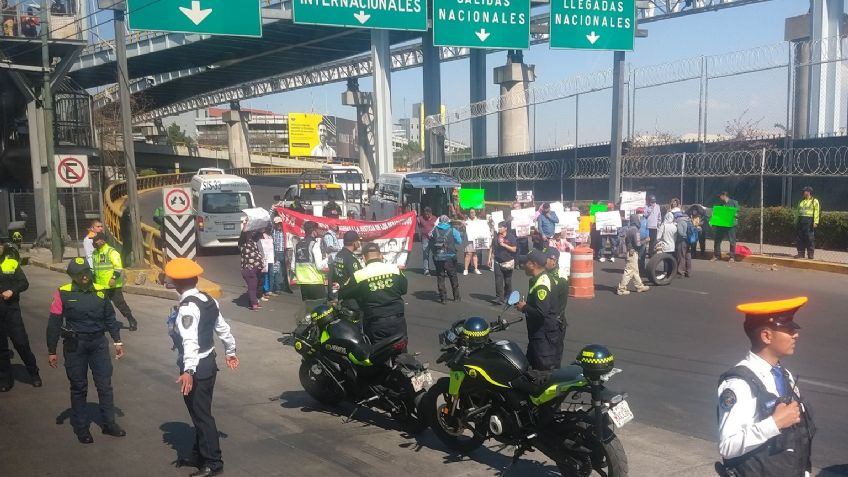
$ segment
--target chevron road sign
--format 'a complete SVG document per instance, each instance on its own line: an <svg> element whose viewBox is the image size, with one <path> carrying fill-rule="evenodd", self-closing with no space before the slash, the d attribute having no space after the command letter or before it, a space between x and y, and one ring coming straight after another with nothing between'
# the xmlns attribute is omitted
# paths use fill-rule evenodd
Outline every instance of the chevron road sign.
<svg viewBox="0 0 848 477"><path fill-rule="evenodd" d="M194 259L196 255L196 250L197 246L195 228L195 217L192 215L168 215L164 217L164 227L163 225L166 260L180 257Z"/></svg>

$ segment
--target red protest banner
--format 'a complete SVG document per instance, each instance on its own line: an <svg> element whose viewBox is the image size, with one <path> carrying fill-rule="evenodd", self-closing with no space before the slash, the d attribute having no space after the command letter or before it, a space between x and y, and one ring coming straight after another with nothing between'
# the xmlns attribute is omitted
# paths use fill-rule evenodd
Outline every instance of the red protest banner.
<svg viewBox="0 0 848 477"><path fill-rule="evenodd" d="M309 215L284 208L276 208L277 213L283 218L283 229L286 239L287 248L291 249L304 236L303 225L306 221L314 221L322 231L321 236L329 229L330 225L339 225L338 237L341 242L344 233L350 230L356 231L361 238L363 243L374 242L379 245L385 262L395 264L401 268L405 268L406 262L412 247L416 224L416 212L409 212L385 221L366 221L347 219L336 219Z"/></svg>

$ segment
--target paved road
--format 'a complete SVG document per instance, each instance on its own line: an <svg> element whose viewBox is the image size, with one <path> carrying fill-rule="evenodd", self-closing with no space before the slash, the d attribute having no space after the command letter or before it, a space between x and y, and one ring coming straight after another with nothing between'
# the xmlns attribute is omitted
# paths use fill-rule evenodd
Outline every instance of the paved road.
<svg viewBox="0 0 848 477"><path fill-rule="evenodd" d="M848 330L844 309L847 276L788 269L772 271L769 267L696 261L694 278L675 281L672 286L653 289L647 294L619 297L612 294L624 264L595 264L597 298L585 301L572 300L569 304L566 358L574 355L585 344L599 342L607 345L616 353L618 366L626 371L615 378L615 386L627 391L639 421L669 431L708 440L715 440L715 389L717 377L743 357L749 344L742 331L742 316L734 311L737 302L809 295L810 302L797 317L803 328L796 356L787 360L788 367L800 378L802 392L808 396L816 413L819 431L814 444L814 461L817 467L848 466L848 452L844 439L848 423L848 375L843 364L848 362L848 347L843 343ZM480 276L460 277L465 302L442 305L436 303L434 279L422 276L415 263L411 263L407 317L410 333L410 346L433 364L438 352L437 334L458 318L476 315L494 319L498 310L486 302L493 293L493 277L489 271ZM234 250L200 258L209 278L225 287L227 302L244 304L244 284L235 268L239 262ZM267 304L261 312L236 318L274 331L286 328L298 303L297 296L284 296ZM269 203L276 189L259 185L254 190L258 203ZM503 335L526 345L526 332L521 324ZM516 289L527 292L526 278L516 278ZM840 469L848 476L848 467Z"/></svg>

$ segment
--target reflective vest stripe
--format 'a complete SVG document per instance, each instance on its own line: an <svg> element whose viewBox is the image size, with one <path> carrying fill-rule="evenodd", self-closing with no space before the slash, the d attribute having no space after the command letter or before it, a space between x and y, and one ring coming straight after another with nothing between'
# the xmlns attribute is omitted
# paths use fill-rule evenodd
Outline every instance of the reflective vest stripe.
<svg viewBox="0 0 848 477"><path fill-rule="evenodd" d="M0 264L0 270L4 274L14 274L17 269L18 269L19 263L18 261L12 258L6 257Z"/></svg>
<svg viewBox="0 0 848 477"><path fill-rule="evenodd" d="M799 216L804 217L812 217L815 224L818 224L819 220L820 210L820 205L818 199L814 198L801 200L799 207Z"/></svg>

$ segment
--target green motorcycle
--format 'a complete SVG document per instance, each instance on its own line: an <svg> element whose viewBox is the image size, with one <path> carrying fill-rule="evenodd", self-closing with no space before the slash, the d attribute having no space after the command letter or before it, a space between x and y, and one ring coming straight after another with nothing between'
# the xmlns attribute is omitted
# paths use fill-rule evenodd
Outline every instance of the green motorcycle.
<svg viewBox="0 0 848 477"><path fill-rule="evenodd" d="M491 324L478 317L472 317L455 323L439 337L443 353L437 362L446 363L451 375L440 379L429 389L421 408L429 415L431 427L438 438L449 448L465 453L471 452L491 438L516 448L513 463L532 448L538 449L556 464L562 475L570 477L589 477L594 471L608 477L626 477L628 472L625 451L613 428L621 427L634 418L623 394L608 390L603 383L621 370L614 368L614 356L602 345L589 345L582 349L575 363L548 373L539 373L529 370L528 360L520 347L512 341L491 339L491 333L503 331L524 318L509 323L500 317ZM518 292L513 292L505 309L519 301Z"/></svg>

